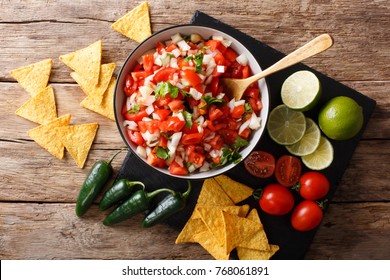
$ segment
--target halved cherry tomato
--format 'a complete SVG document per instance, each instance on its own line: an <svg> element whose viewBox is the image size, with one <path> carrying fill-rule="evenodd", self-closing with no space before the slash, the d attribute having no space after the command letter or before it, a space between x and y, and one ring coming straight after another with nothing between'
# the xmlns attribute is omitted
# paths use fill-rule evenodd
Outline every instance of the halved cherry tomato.
<svg viewBox="0 0 390 280"><path fill-rule="evenodd" d="M284 215L290 212L294 205L294 198L292 194L288 189L281 185L277 184L270 184L265 187L259 200L259 204L262 210L267 213L273 215Z"/></svg>
<svg viewBox="0 0 390 280"><path fill-rule="evenodd" d="M267 178L273 175L274 174L275 166L275 159L273 155L269 153L262 151L253 151L244 161L244 165L247 171L254 176L261 178Z"/></svg>
<svg viewBox="0 0 390 280"><path fill-rule="evenodd" d="M323 212L320 206L316 202L308 200L304 200L297 205L294 210L291 217L291 223L294 229L301 231L308 231L313 229L317 227L321 223L323 216Z"/></svg>
<svg viewBox="0 0 390 280"><path fill-rule="evenodd" d="M275 176L278 182L282 185L286 187L290 187L297 183L301 175L302 165L300 159L296 157L288 155L284 155L279 158L276 163L275 172Z"/></svg>
<svg viewBox="0 0 390 280"><path fill-rule="evenodd" d="M299 182L299 192L302 197L308 200L318 200L326 196L330 188L330 184L326 176L316 171L310 171L305 173L300 177Z"/></svg>

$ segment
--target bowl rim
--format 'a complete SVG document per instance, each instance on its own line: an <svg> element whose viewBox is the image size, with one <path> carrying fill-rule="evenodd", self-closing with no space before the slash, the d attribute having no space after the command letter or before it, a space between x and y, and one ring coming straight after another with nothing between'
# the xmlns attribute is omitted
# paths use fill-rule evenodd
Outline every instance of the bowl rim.
<svg viewBox="0 0 390 280"><path fill-rule="evenodd" d="M246 44L227 32L217 27L212 27L205 25L188 23L190 24L180 24L167 27L155 32L137 45L128 55L124 61L117 75L114 91L113 102L115 120L117 128L125 144L129 148L128 150L137 157L141 163L150 168L151 172L156 171L160 173L160 175L164 175L181 179L194 180L201 180L217 176L227 172L233 169L243 162L246 157L252 152L250 152L237 163L231 163L214 170L211 174L207 171L194 173L198 175L196 176L192 173L185 175L179 175L171 174L162 170L162 168L157 168L146 163L144 159L139 156L130 145L121 128L122 124L119 119L116 101L117 97L120 78L122 76L128 62L134 53L152 38L162 33L176 28L193 27L199 27L217 31L227 35L233 38L246 49L253 57L261 70L264 70L255 55L249 49ZM269 116L271 105L270 90L267 79L263 78L265 86L267 90L268 100L268 106L266 114L266 120L262 120L263 131L253 146L252 151L254 150L266 132L266 125Z"/></svg>

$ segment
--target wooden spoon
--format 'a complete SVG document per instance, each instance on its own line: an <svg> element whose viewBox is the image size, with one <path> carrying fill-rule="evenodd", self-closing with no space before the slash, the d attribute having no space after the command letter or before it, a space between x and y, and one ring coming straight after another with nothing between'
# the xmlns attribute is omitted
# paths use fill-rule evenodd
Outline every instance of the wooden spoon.
<svg viewBox="0 0 390 280"><path fill-rule="evenodd" d="M244 92L250 84L258 80L283 69L300 62L307 58L308 58L324 51L329 48L333 45L333 38L328 34L322 34L288 55L268 68L261 72L245 79L239 79L227 78L221 79L221 82L225 88L225 92L229 98L233 98L237 101L241 99Z"/></svg>

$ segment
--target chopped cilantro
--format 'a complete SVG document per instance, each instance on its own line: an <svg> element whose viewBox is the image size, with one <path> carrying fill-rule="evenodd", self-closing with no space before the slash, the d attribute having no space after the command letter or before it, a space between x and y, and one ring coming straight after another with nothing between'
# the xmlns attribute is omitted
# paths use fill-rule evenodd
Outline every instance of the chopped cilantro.
<svg viewBox="0 0 390 280"><path fill-rule="evenodd" d="M167 148L163 148L159 146L157 148L156 155L157 157L165 160L169 159L169 150Z"/></svg>
<svg viewBox="0 0 390 280"><path fill-rule="evenodd" d="M238 149L223 148L222 151L222 155L220 159L220 165L225 165L231 163L238 163L240 162L242 158L241 154L236 150Z"/></svg>
<svg viewBox="0 0 390 280"><path fill-rule="evenodd" d="M192 129L191 128L193 124L192 119L192 114L187 111L183 111L182 113L185 119L186 125L185 123L186 128Z"/></svg>
<svg viewBox="0 0 390 280"><path fill-rule="evenodd" d="M177 98L179 90L180 89L174 86L169 82L159 82L156 87L155 92L155 97L157 98L161 96L161 97L165 97L168 92L172 98Z"/></svg>
<svg viewBox="0 0 390 280"><path fill-rule="evenodd" d="M238 135L235 139L234 143L230 146L234 149L237 149L245 146L249 144L249 142L241 137L239 136Z"/></svg>
<svg viewBox="0 0 390 280"><path fill-rule="evenodd" d="M209 96L205 95L207 96L202 96L202 98L206 103L205 107L206 106L210 106L212 104L221 104L225 101L222 99L218 99L211 96ZM205 108L200 108L203 109Z"/></svg>
<svg viewBox="0 0 390 280"><path fill-rule="evenodd" d="M139 112L140 110L140 106L137 104L136 104L129 110L128 111L129 114L134 114Z"/></svg>

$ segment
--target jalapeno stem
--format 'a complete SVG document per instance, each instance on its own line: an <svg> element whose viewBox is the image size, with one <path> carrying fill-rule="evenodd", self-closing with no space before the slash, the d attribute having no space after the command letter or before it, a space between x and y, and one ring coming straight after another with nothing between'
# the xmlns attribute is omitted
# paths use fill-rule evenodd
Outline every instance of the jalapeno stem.
<svg viewBox="0 0 390 280"><path fill-rule="evenodd" d="M160 193L164 192L168 192L173 195L175 194L175 191L171 189L165 188L160 188L162 189L158 189L154 191L147 193L146 194L147 198L150 199L154 197Z"/></svg>
<svg viewBox="0 0 390 280"><path fill-rule="evenodd" d="M125 150L129 150L127 148L123 148L117 152L111 156L111 157L108 161L108 165L111 165L111 163L118 154Z"/></svg>

